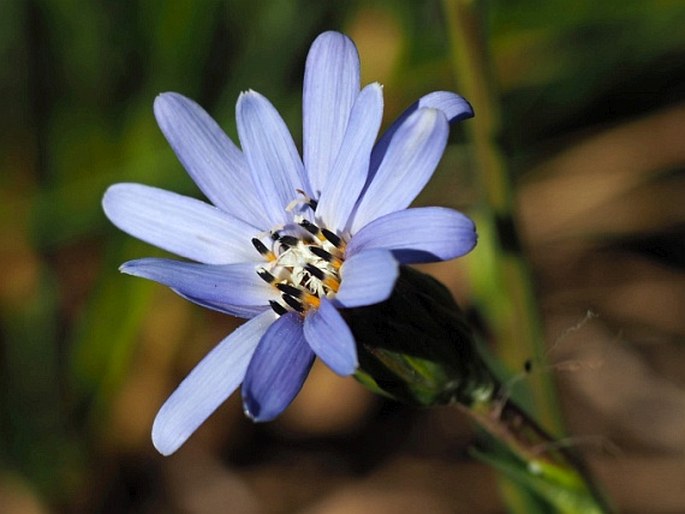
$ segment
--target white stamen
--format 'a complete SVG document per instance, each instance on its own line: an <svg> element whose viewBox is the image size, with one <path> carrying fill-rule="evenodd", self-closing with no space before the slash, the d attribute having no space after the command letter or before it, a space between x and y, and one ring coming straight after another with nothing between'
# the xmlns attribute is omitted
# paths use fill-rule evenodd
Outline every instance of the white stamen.
<svg viewBox="0 0 685 514"><path fill-rule="evenodd" d="M303 190L297 189L297 192L302 196L292 200L286 207L285 210L288 212L292 212L296 207L301 206L312 206L313 199L308 196Z"/></svg>
<svg viewBox="0 0 685 514"><path fill-rule="evenodd" d="M303 292L296 301L298 309L293 305L286 306L281 302L276 302L283 308L290 311L305 312L309 309L318 307L320 298L334 296L338 289L340 278L340 261L345 260L343 247L332 244L320 231L326 227L316 225L300 213L293 215L293 223L275 228L262 234L259 238L269 235L274 242L272 249L273 253L261 269L273 275L272 286L283 289L288 286ZM303 198L297 198L288 204L286 209L289 213L302 204L312 207L312 200L302 191L297 190ZM313 266L318 270L313 273L308 268ZM317 248L326 252L321 252L311 251ZM282 314L278 309L272 306L278 314Z"/></svg>

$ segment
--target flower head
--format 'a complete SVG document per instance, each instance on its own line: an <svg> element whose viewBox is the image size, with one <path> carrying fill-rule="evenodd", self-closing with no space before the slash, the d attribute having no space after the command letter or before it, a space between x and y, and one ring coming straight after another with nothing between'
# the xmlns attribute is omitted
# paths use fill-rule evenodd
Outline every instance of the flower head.
<svg viewBox="0 0 685 514"><path fill-rule="evenodd" d="M445 260L466 254L476 243L473 221L457 211L439 207L407 208L432 175L445 149L450 122L473 116L469 104L455 93L431 92L407 109L377 142L383 107L382 88L377 82L360 89L358 53L352 41L340 33L324 32L314 41L307 58L303 94L303 154L302 159L282 118L266 98L252 90L239 95L236 111L240 150L198 104L176 93L163 93L155 100L154 111L160 127L186 170L212 204L140 184L117 184L110 187L103 198L104 211L113 223L133 236L195 262L150 258L126 262L120 269L125 273L161 282L192 302L215 310L251 319L218 344L193 370L159 410L151 433L156 448L165 455L174 452L241 383L245 413L257 422L274 419L290 404L305 380L316 355L338 375L353 375L358 365L355 339L337 309L372 305L390 297L401 264Z"/></svg>

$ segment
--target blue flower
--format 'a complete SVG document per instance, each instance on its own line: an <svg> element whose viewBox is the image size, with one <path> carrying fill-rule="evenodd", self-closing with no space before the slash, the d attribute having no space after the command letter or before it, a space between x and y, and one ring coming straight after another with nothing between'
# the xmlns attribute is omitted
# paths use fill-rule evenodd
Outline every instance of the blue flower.
<svg viewBox="0 0 685 514"><path fill-rule="evenodd" d="M153 443L162 454L172 454L241 384L245 413L256 421L273 420L292 402L307 376L316 355L338 375L352 375L358 366L355 339L337 309L375 304L390 297L400 264L448 260L469 252L477 242L473 221L457 211L439 207L407 208L432 176L446 145L450 123L474 115L464 98L449 92L432 92L414 104L376 141L382 117L382 87L375 82L360 90L358 54L353 42L341 33L325 32L315 40L307 57L303 93L303 159L300 155L284 122L267 98L251 90L239 96L236 112L241 151L198 104L176 93L159 94L153 106L157 121L183 166L212 204L140 184L115 184L108 189L103 200L105 214L124 232L194 262L152 258L130 261L121 266L121 272L163 283L185 298L210 309L251 319L218 344L192 371L160 409L152 429Z"/></svg>

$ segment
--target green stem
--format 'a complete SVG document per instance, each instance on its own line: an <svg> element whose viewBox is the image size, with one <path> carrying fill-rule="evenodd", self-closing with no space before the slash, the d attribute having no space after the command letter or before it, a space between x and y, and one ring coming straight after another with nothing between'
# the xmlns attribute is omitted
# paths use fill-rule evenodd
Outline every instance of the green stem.
<svg viewBox="0 0 685 514"><path fill-rule="evenodd" d="M499 106L490 71L479 2L467 0L444 0L447 22L449 29L452 60L460 91L473 104L476 117L464 125L468 130L483 191L484 200L477 215L481 237L472 261L477 261L474 286L475 300L493 326L498 355L513 370L519 369L529 360L544 365L545 350L530 272L518 242L513 215L513 199L511 183L504 157L496 143L500 128ZM558 434L563 433L563 426L551 374L537 373L529 377L534 410L541 421L551 432Z"/></svg>
<svg viewBox="0 0 685 514"><path fill-rule="evenodd" d="M531 361L545 369L545 348L531 274L519 243L513 211L513 190L505 158L497 143L501 128L499 101L491 68L483 20L484 10L480 0L443 0L450 39L450 51L459 91L473 104L476 117L466 125L482 190L483 201L476 218L480 235L478 248L471 257L474 297L477 307L485 314L499 356L511 372L521 369L525 362ZM608 512L609 508L595 488L581 461L570 451L553 450L541 456L534 448L553 448L554 439L512 403L501 406L495 401L489 401L461 408L482 428L516 457L521 466L511 469L494 453L484 457L519 486L512 488L512 482L502 482L508 505L516 512L529 512L531 490L562 512ZM528 374L526 382L531 402L530 407L545 428L558 437L565 433L551 373Z"/></svg>
<svg viewBox="0 0 685 514"><path fill-rule="evenodd" d="M601 514L613 511L600 490L596 488L590 474L582 460L572 447L561 445L513 402L508 399L496 396L467 406L463 404L454 404L490 436L500 444L514 457L514 461L494 452L477 454L484 460L513 480L534 491L560 512L572 514Z"/></svg>

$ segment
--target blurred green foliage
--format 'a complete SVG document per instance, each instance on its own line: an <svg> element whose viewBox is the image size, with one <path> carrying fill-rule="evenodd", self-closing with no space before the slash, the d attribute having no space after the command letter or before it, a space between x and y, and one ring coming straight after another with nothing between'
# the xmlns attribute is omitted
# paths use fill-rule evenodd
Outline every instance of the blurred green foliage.
<svg viewBox="0 0 685 514"><path fill-rule="evenodd" d="M136 181L194 195L198 194L156 127L152 111L154 96L164 90L178 91L200 102L235 139L233 108L239 92L252 87L268 96L281 112L297 138L300 130L301 86L304 56L315 35L328 28L352 32L359 40L363 60L372 57L375 27L389 27L399 54L383 81L386 85L387 121L419 94L437 89L453 89L443 11L438 1L323 2L312 0L163 1L3 0L0 21L0 257L1 264L0 467L20 475L51 503L77 510L85 490L96 497L106 486L93 487L90 471L102 456L101 440L106 439L112 399L127 379L145 316L154 309L154 284L120 277L115 268L126 259L155 252L113 229L100 210L103 189L115 182ZM488 3L486 30L495 72L491 82L500 95L504 117L500 138L509 158L534 158L542 144L593 123L607 123L684 98L685 3L681 1L500 0ZM454 144L445 162L469 160L463 144ZM457 197L459 206L477 203L477 198ZM377 80L371 69L364 80Z"/></svg>

